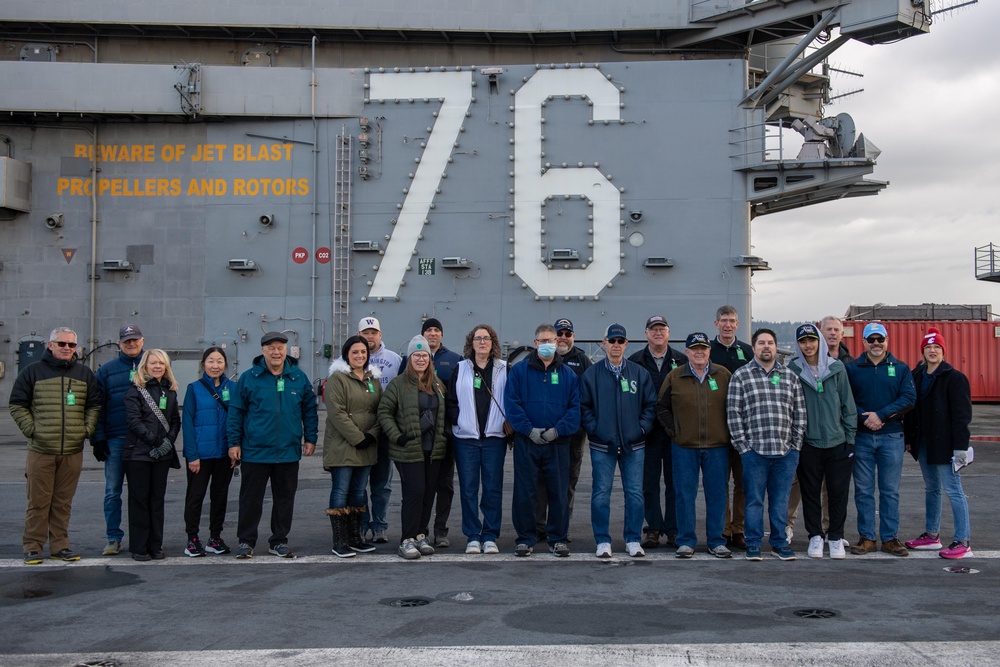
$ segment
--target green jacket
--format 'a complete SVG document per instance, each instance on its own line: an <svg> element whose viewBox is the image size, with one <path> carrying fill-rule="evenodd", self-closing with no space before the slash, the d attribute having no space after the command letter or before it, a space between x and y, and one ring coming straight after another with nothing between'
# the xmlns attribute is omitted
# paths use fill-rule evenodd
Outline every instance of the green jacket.
<svg viewBox="0 0 1000 667"><path fill-rule="evenodd" d="M21 431L28 440L28 449L39 454L56 455L73 455L82 451L85 439L93 435L97 425L102 403L101 391L92 371L86 366L75 361L60 361L46 349L41 360L26 366L16 378L9 401L10 413Z"/></svg>
<svg viewBox="0 0 1000 667"><path fill-rule="evenodd" d="M387 387L379 404L378 413L378 420L389 441L389 454L392 461L403 463L416 463L424 460L421 444L419 399L416 379L404 373L393 379ZM444 458L446 449L445 430L445 398L443 387L439 392L439 403L437 412L435 437L431 455L431 460L440 460ZM409 436L409 441L401 447L396 442L402 434Z"/></svg>
<svg viewBox="0 0 1000 667"><path fill-rule="evenodd" d="M323 464L325 468L345 466L355 467L375 465L377 458L377 446L373 445L363 449L357 449L357 445L364 442L366 433L377 439L381 431L377 416L377 410L382 393L379 368L370 367L366 370L365 379L360 381L343 359L337 359L330 365L330 375L324 391L324 402L327 414L323 445Z"/></svg>
<svg viewBox="0 0 1000 667"><path fill-rule="evenodd" d="M805 398L807 417L807 423L804 443L820 449L831 448L844 443L854 445L857 428L857 414L856 405L845 366L838 360L829 360L827 369L819 379L820 383L804 367L804 362L797 358L789 362L788 368L801 377ZM822 386L822 392L817 391Z"/></svg>

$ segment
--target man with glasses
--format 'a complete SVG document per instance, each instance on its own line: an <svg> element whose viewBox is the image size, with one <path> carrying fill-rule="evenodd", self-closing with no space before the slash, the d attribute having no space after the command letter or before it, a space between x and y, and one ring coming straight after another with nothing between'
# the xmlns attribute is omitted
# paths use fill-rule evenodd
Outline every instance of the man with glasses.
<svg viewBox="0 0 1000 667"><path fill-rule="evenodd" d="M898 540L899 518L899 491L905 450L902 417L916 403L916 393L910 369L888 352L887 330L881 322L870 322L863 331L865 351L854 363L847 365L848 377L857 407L858 427L856 436L853 473L859 540L851 549L851 554L860 555L876 551L875 518L875 492L877 475L879 499L878 508L881 551L900 557L908 556L908 549Z"/></svg>
<svg viewBox="0 0 1000 667"><path fill-rule="evenodd" d="M529 557L537 540L535 525L537 481L541 471L546 484L548 511L546 535L551 553L559 557L570 556L567 540L568 519L569 440L580 428L579 380L574 372L563 363L557 352L555 327L542 323L535 329L534 344L537 352L510 369L504 393L504 402L507 419L516 432L514 450L514 491L512 509L513 524L517 534L515 556Z"/></svg>
<svg viewBox="0 0 1000 667"><path fill-rule="evenodd" d="M654 424L646 439L643 480L644 514L646 525L641 546L645 548L658 548L661 535L665 537L667 546L675 546L675 537L678 531L673 476L671 441L660 422L654 419ZM670 329L665 316L653 315L646 321L645 332L647 344L643 349L630 356L629 360L640 365L650 374L655 389L658 393L667 375L674 369L687 363L686 357L669 346ZM663 479L663 506L660 502L660 483Z"/></svg>
<svg viewBox="0 0 1000 667"><path fill-rule="evenodd" d="M644 512L643 495L643 467L646 439L655 421L656 391L649 373L639 365L623 358L628 343L625 327L613 323L607 330L602 343L607 357L584 373L581 385L581 420L588 434L593 476L591 507L592 528L597 545L596 554L597 558L612 558L610 530L610 499L616 466L620 471L625 501L623 534L627 552L632 558L645 556L640 540Z"/></svg>
<svg viewBox="0 0 1000 667"><path fill-rule="evenodd" d="M710 359L711 363L723 366L733 374L740 368L748 363L753 356L754 352L750 345L737 339L736 334L739 324L737 309L730 305L724 305L718 308L714 324L719 334L711 341ZM724 531L729 547L743 550L746 546L744 534L744 508L745 500L742 479L742 461L735 449L731 449L729 454L732 479L732 492L730 500L727 481L727 498Z"/></svg>
<svg viewBox="0 0 1000 667"><path fill-rule="evenodd" d="M95 374L104 402L92 441L94 457L104 463L105 479L104 512L106 524L106 544L102 553L106 556L118 555L124 534L121 528L122 502L121 498L124 479L123 455L127 426L124 398L125 392L132 384L143 350L144 337L137 325L127 324L121 327L119 334L119 353L117 357L99 367Z"/></svg>
<svg viewBox="0 0 1000 667"><path fill-rule="evenodd" d="M92 371L84 365L76 362L77 334L70 329L61 326L51 332L47 348L40 360L25 367L16 378L9 400L10 413L28 442L25 475L27 487L27 507L22 540L25 564L33 565L42 563L42 548L49 541L51 559L76 562L81 557L69 548L68 528L72 502L82 468L84 439L92 435L96 427L101 407L100 389Z"/></svg>
<svg viewBox="0 0 1000 667"><path fill-rule="evenodd" d="M561 317L555 323L557 352L563 364L573 370L579 379L593 363L584 351L575 345L575 333L572 321ZM581 470L584 450L587 439L585 428L581 427L577 432L570 436L569 443L570 462L568 496L568 522L572 521L575 493ZM547 519L547 504L545 500L547 494L544 478L540 477L538 481L536 515L536 531L540 540L545 539ZM567 536L567 542L572 540Z"/></svg>

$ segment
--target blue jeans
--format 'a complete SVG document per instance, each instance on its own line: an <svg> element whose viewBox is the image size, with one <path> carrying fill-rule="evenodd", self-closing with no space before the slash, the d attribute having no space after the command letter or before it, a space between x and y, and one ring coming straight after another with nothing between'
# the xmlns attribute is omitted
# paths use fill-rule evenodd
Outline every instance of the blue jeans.
<svg viewBox="0 0 1000 667"><path fill-rule="evenodd" d="M116 438L107 440L109 452L104 464L105 470L105 481L104 512L106 524L107 541L114 541L121 542L125 534L121 528L122 512L122 493L125 476L125 469L122 457L125 445L125 438Z"/></svg>
<svg viewBox="0 0 1000 667"><path fill-rule="evenodd" d="M502 521L502 499L504 466L507 447L504 438L490 438L480 439L454 439L455 464L457 468L462 515L462 531L468 541L496 541L499 535Z"/></svg>
<svg viewBox="0 0 1000 667"><path fill-rule="evenodd" d="M773 548L788 546L785 530L787 519L787 508L792 482L796 473L799 457L798 450L789 450L784 456L762 456L751 449L741 455L743 470L743 485L745 496L745 538L747 547L760 547L763 539L763 510L765 491L767 495L770 530L769 543Z"/></svg>
<svg viewBox="0 0 1000 667"><path fill-rule="evenodd" d="M902 433L874 434L858 432L856 436L853 474L857 515L857 526L860 537L875 542L875 485L877 472L879 500L879 534L883 543L897 538L899 523L899 492L905 448Z"/></svg>
<svg viewBox="0 0 1000 667"><path fill-rule="evenodd" d="M705 521L708 547L713 548L726 543L723 533L728 485L729 465L729 447L719 447L708 449L685 448L673 443L672 447L673 473L678 532L676 539L677 546L696 547L698 541L696 531L696 503L699 481L701 477L706 507Z"/></svg>
<svg viewBox="0 0 1000 667"><path fill-rule="evenodd" d="M370 512L367 491L364 495L362 503L365 507L361 524L362 529L373 530L388 530L387 511L390 499L393 470L388 451L388 441L385 435L380 435L378 441L378 455L377 462L370 467L369 480L369 486L371 490L371 507Z"/></svg>
<svg viewBox="0 0 1000 667"><path fill-rule="evenodd" d="M672 459L673 446L669 438L661 433L660 438L646 440L643 477L644 515L648 530L658 532L666 536L677 535L678 525L676 514L676 491L674 487ZM663 483L662 507L661 504L661 478Z"/></svg>
<svg viewBox="0 0 1000 667"><path fill-rule="evenodd" d="M565 543L568 530L568 489L570 454L568 444L552 444L538 445L519 434L516 438L513 455L514 463L514 493L512 505L512 516L514 528L517 534L516 543L532 546L537 542L535 526L537 489L539 474L544 477L548 506L546 531L548 544Z"/></svg>
<svg viewBox="0 0 1000 667"><path fill-rule="evenodd" d="M928 464L926 460L926 447L921 447L918 452L918 459L925 485L925 532L938 534L940 530L940 522L942 507L941 490L942 486L950 501L954 519L954 541L969 541L971 532L967 500L961 483L960 474L955 472L951 463L943 464Z"/></svg>
<svg viewBox="0 0 1000 667"><path fill-rule="evenodd" d="M332 484L329 503L329 508L357 507L364 504L365 489L368 482L371 466L336 466L327 469L331 473Z"/></svg>
<svg viewBox="0 0 1000 667"><path fill-rule="evenodd" d="M630 452L623 451L620 455L602 452L591 447L590 451L593 476L593 484L591 502L591 521L596 543L611 543L609 524L610 516L610 499L616 467L620 469L625 502L625 510L623 536L626 543L641 541L641 531L644 517L643 480L645 449L641 448Z"/></svg>

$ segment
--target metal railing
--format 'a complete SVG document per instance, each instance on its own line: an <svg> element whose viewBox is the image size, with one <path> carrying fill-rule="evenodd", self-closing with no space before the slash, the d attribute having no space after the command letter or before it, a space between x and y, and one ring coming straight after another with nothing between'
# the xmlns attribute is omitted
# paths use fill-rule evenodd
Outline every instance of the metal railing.
<svg viewBox="0 0 1000 667"><path fill-rule="evenodd" d="M981 280L987 280L1000 282L1000 246L989 242L989 244L975 248L975 263L976 279Z"/></svg>

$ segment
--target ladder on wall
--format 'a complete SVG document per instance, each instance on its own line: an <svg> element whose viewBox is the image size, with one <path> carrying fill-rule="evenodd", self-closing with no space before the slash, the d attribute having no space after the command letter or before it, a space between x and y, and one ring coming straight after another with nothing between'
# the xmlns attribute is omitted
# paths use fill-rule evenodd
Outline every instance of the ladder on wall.
<svg viewBox="0 0 1000 667"><path fill-rule="evenodd" d="M350 242L353 136L346 132L346 127L342 126L341 134L336 137L335 194L333 223L334 227L331 234L332 250L332 337L335 357L346 339L352 334L349 309L350 297Z"/></svg>

